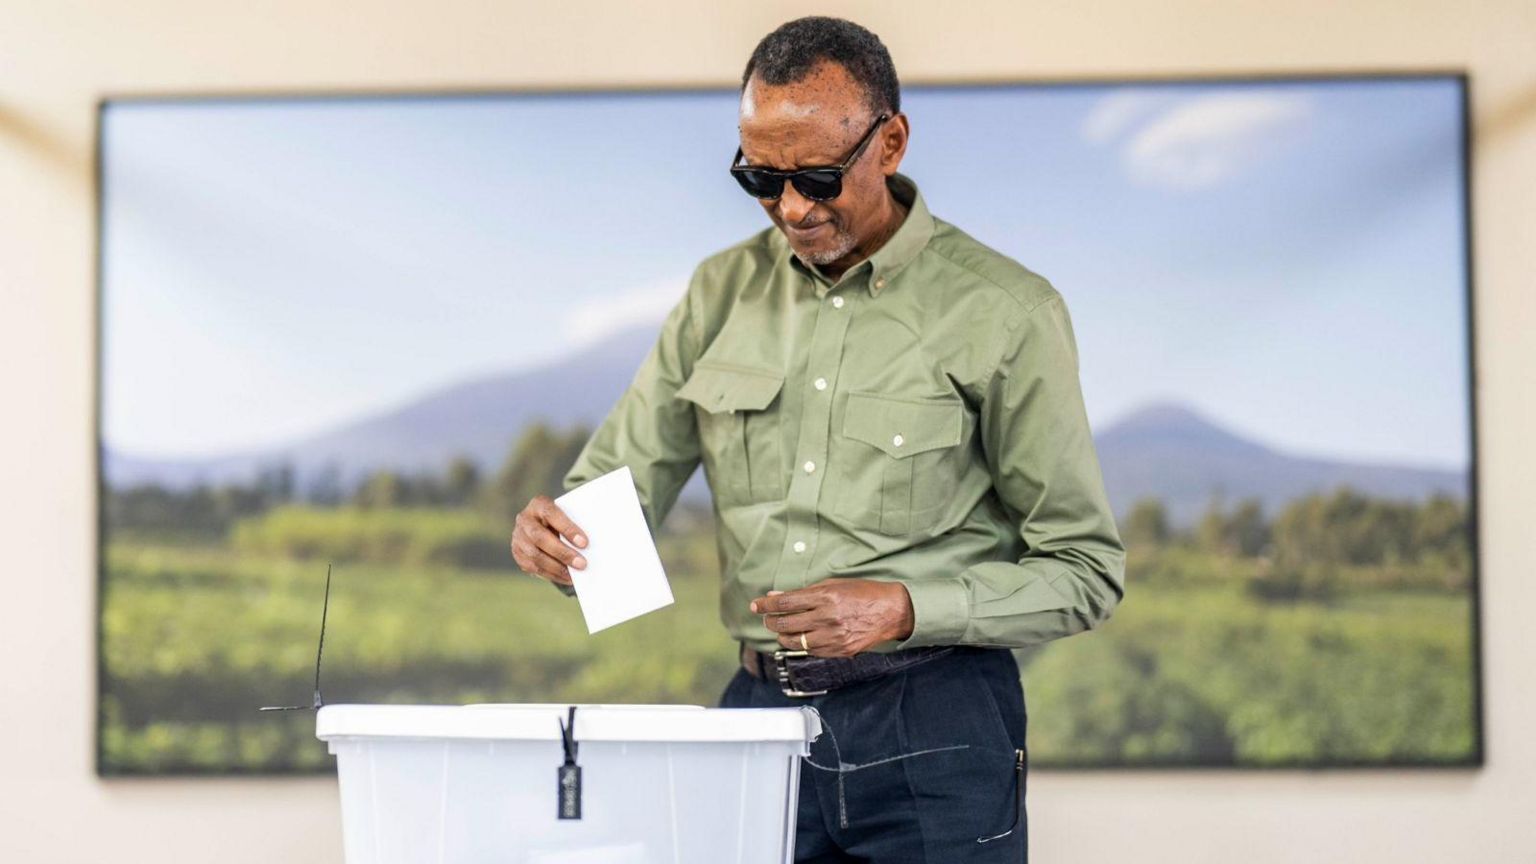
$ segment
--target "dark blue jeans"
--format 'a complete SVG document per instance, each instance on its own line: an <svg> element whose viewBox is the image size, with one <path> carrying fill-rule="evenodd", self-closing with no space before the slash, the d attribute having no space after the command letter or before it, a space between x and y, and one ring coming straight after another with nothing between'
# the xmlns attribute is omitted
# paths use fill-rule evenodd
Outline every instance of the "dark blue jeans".
<svg viewBox="0 0 1536 864"><path fill-rule="evenodd" d="M1026 713L1017 663L1009 650L958 646L950 653L896 673L808 698L786 697L776 685L738 670L720 698L720 707L815 707L821 714L824 730L802 762L795 862L867 862L871 864L1016 864L1027 861L1027 817L1022 811L1009 835L983 843L977 839L1007 832L1016 811L1015 749L1025 747Z"/></svg>

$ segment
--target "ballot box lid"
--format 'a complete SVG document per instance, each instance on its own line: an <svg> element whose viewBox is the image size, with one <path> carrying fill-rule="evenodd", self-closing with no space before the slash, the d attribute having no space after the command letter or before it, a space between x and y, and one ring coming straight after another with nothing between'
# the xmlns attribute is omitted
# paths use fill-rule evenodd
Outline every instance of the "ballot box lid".
<svg viewBox="0 0 1536 864"><path fill-rule="evenodd" d="M691 705L613 705L576 703L574 737L579 741L685 742L812 741L822 732L816 711L798 707L770 708L707 708ZM560 740L561 722L570 715L571 703L545 704L405 705L325 705L318 712L316 734L322 740L343 737L379 737L520 740Z"/></svg>

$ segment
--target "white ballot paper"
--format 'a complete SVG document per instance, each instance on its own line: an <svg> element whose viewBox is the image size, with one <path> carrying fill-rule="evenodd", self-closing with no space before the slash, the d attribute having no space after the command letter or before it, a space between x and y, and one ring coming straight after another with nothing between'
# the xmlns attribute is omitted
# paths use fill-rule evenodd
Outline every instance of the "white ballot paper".
<svg viewBox="0 0 1536 864"><path fill-rule="evenodd" d="M567 567L590 634L675 602L643 513L630 469L626 465L591 480L553 500L587 537L587 548L574 547L588 562L584 569Z"/></svg>

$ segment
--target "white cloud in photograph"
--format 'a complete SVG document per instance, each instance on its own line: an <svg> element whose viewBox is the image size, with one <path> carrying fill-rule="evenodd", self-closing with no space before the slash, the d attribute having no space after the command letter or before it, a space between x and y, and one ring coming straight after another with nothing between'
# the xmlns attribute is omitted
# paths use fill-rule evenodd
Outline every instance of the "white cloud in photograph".
<svg viewBox="0 0 1536 864"><path fill-rule="evenodd" d="M565 334L569 347L574 350L593 345L607 337L641 325L660 325L668 312L684 295L688 281L686 276L655 281L616 294L587 298L575 304L565 324Z"/></svg>
<svg viewBox="0 0 1536 864"><path fill-rule="evenodd" d="M1140 184L1179 190L1197 190L1216 186L1264 158L1287 133L1300 127L1311 113L1308 101L1298 94L1274 92L1220 92L1173 100L1166 93L1119 91L1105 96L1084 121L1082 138L1096 144L1117 143L1123 168L1129 179Z"/></svg>
<svg viewBox="0 0 1536 864"><path fill-rule="evenodd" d="M1179 98L1177 93L1164 89L1138 88L1131 89L1118 89L1107 93L1096 101L1083 122L1082 136L1085 141L1094 144L1105 144Z"/></svg>

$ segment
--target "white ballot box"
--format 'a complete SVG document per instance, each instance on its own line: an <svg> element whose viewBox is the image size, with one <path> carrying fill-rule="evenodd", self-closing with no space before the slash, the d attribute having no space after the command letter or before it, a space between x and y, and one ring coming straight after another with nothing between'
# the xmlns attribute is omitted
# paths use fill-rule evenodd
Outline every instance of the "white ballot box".
<svg viewBox="0 0 1536 864"><path fill-rule="evenodd" d="M337 758L346 864L774 864L792 863L800 761L822 729L816 713L802 708L720 709L688 706L548 705L442 706L326 705L317 714L317 735ZM563 731L573 717L569 742Z"/></svg>

